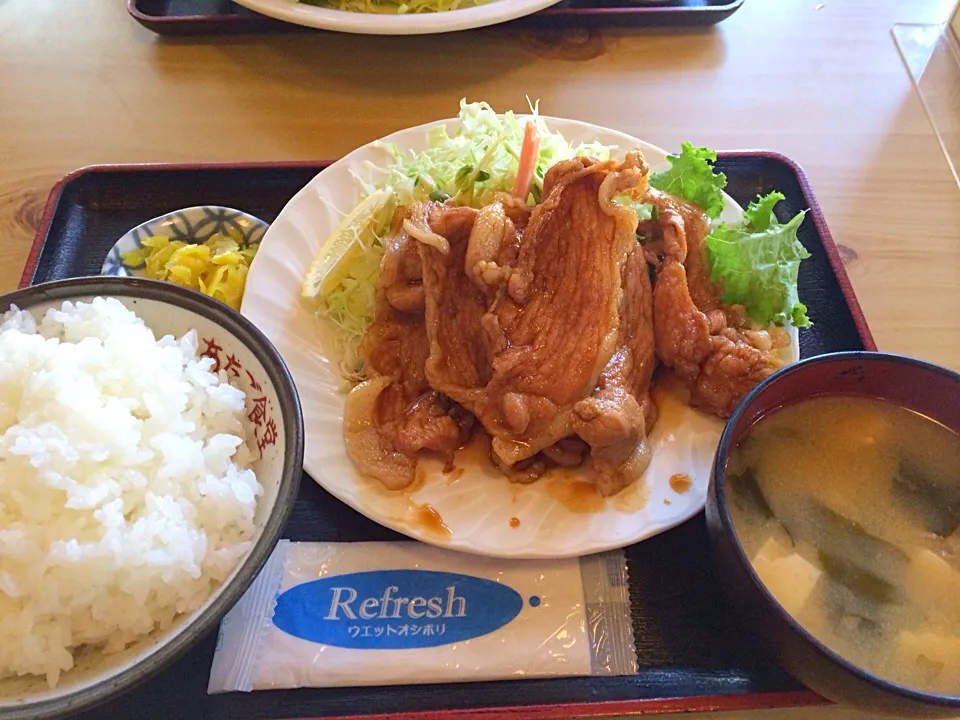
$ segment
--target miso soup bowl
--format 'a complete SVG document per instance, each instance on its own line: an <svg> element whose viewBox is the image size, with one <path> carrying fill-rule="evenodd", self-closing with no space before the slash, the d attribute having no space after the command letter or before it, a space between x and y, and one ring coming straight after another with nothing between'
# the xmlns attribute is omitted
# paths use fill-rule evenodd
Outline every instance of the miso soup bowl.
<svg viewBox="0 0 960 720"><path fill-rule="evenodd" d="M756 574L738 539L729 513L725 470L729 454L751 426L764 415L790 404L815 396L835 395L860 396L886 400L923 414L960 433L960 373L913 358L878 352L844 352L817 356L786 367L768 377L745 396L728 419L715 456L706 508L706 520L720 584L743 628L768 647L786 670L815 692L832 701L880 713L920 717L960 716L960 696L939 695L903 686L870 673L820 643L783 609Z"/></svg>

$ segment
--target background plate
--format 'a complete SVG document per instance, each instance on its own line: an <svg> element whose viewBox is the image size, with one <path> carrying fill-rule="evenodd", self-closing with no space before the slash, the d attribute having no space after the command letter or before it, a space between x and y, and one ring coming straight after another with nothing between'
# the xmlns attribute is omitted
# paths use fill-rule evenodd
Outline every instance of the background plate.
<svg viewBox="0 0 960 720"><path fill-rule="evenodd" d="M332 337L325 324L316 321L312 304L300 298L300 282L315 253L340 221L362 198L362 187L353 174L367 177L367 163L382 163L390 158L385 150L371 144L354 151L313 178L286 206L268 230L250 270L241 310L273 341L285 359L300 392L306 435L304 469L328 491L369 518L418 540L468 552L502 557L537 558L577 556L626 545L666 530L696 514L704 507L711 464L723 425L721 419L695 411L673 398L658 403L660 414L650 438L652 461L641 479L594 510L598 497L557 499L567 491L548 478L526 485L511 483L499 473L477 463L457 463L467 471L453 483L438 463L420 463L425 480L414 492L387 492L379 482L361 477L347 455L342 438L343 405ZM572 145L596 141L621 148L641 147L652 170L668 166L665 151L621 133L585 123L545 117L549 129L561 132ZM425 148L429 124L397 132L383 139L403 151ZM694 483L689 492L675 493L668 484L674 473L687 473ZM422 511L425 503L435 509L451 532L442 534ZM729 196L721 221L739 222L740 209ZM791 362L800 356L795 329L784 357ZM458 120L442 121L452 133ZM510 518L519 518L519 527L511 527Z"/></svg>
<svg viewBox="0 0 960 720"><path fill-rule="evenodd" d="M510 22L511 26L542 27L602 27L606 26L633 27L669 26L690 27L713 25L727 18L741 7L743 0L664 0L651 4L629 0L561 0L556 4L546 9ZM127 0L129 13L140 23L154 32L165 35L182 35L309 30L305 27L284 22L255 13L228 0Z"/></svg>
<svg viewBox="0 0 960 720"><path fill-rule="evenodd" d="M555 4L559 0L490 0L479 6L449 11L427 13L395 14L348 12L304 4L293 0L237 0L238 4L264 15L295 24L321 29L360 34L395 35L413 35L455 31L484 27L515 19L538 11Z"/></svg>

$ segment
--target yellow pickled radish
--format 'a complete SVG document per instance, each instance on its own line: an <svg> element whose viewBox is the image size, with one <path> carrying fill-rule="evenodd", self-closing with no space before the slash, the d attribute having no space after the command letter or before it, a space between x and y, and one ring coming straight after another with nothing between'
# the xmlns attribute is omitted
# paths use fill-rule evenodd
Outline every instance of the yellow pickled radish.
<svg viewBox="0 0 960 720"><path fill-rule="evenodd" d="M239 310L249 266L255 256L258 246L241 247L239 238L217 233L201 243L187 243L183 241L171 241L168 237L160 235L146 237L141 240L141 248L120 253L124 263L134 266L144 265L144 271L147 277L168 281L198 290L223 302L233 308Z"/></svg>

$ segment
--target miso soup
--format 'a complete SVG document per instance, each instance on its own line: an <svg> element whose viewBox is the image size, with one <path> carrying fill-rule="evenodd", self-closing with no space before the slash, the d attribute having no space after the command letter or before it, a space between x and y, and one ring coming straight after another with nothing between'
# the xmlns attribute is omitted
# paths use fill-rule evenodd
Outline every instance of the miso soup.
<svg viewBox="0 0 960 720"><path fill-rule="evenodd" d="M929 692L960 696L960 436L929 418L883 401L847 396L830 396L805 400L762 417L745 435L730 455L726 471L727 494L734 527L756 573L783 608L818 640L853 663L893 682Z"/></svg>

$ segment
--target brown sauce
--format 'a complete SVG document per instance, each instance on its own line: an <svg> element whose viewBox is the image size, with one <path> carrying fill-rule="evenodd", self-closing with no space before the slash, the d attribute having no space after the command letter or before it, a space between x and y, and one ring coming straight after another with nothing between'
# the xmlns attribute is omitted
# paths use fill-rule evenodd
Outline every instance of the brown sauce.
<svg viewBox="0 0 960 720"><path fill-rule="evenodd" d="M669 483L672 490L678 494L687 492L692 486L692 481L689 475L685 473L675 473L669 479Z"/></svg>
<svg viewBox="0 0 960 720"><path fill-rule="evenodd" d="M618 512L629 513L635 512L645 507L649 497L649 491L643 477L640 477L618 493L609 498L611 504Z"/></svg>
<svg viewBox="0 0 960 720"><path fill-rule="evenodd" d="M427 470L419 461L417 464L413 481L405 487L400 489L398 492L410 495L411 494L423 487L427 477Z"/></svg>
<svg viewBox="0 0 960 720"><path fill-rule="evenodd" d="M651 396L657 408L657 426L662 424L672 428L681 426L683 416L689 411L689 391L676 376L669 372L661 370L655 376L651 390Z"/></svg>
<svg viewBox="0 0 960 720"><path fill-rule="evenodd" d="M594 484L581 480L569 480L552 473L546 479L546 489L548 494L563 505L568 510L575 513L593 513L602 511L606 504L606 500L600 493Z"/></svg>
<svg viewBox="0 0 960 720"><path fill-rule="evenodd" d="M450 537L450 530L443 521L443 519L434 507L428 503L424 503L421 505L415 504L413 507L413 524L429 533L446 537Z"/></svg>
<svg viewBox="0 0 960 720"><path fill-rule="evenodd" d="M456 453L457 466L484 467L494 467L490 459L491 443L491 437L482 429L475 429L470 438Z"/></svg>
<svg viewBox="0 0 960 720"><path fill-rule="evenodd" d="M449 527L444 523L442 518L438 511L429 504L414 504L413 509L413 524L427 532L445 537L449 537L451 534Z"/></svg>

